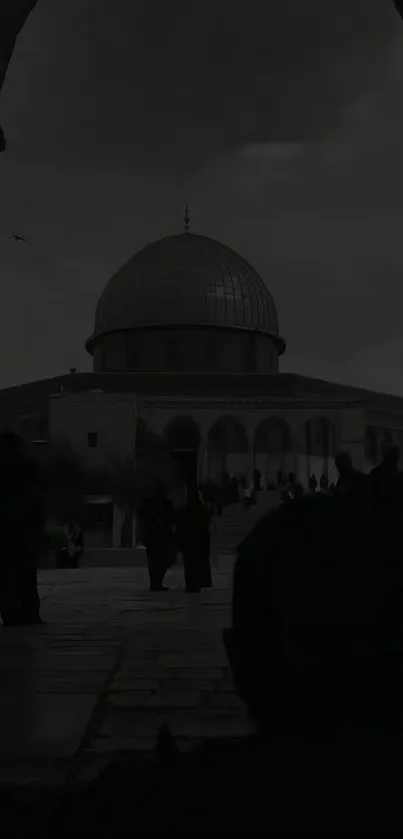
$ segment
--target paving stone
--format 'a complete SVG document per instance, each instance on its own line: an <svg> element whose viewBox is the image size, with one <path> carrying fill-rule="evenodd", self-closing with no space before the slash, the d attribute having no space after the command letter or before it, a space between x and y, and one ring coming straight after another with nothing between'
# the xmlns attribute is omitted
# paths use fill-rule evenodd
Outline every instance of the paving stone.
<svg viewBox="0 0 403 839"><path fill-rule="evenodd" d="M218 693L206 694L203 698L205 707L220 710L224 710L241 712L245 712L245 705L235 692Z"/></svg>
<svg viewBox="0 0 403 839"><path fill-rule="evenodd" d="M189 679L185 678L181 679L176 679L160 680L159 684L164 690L175 691L206 692L216 690L212 680L200 679Z"/></svg>
<svg viewBox="0 0 403 839"><path fill-rule="evenodd" d="M87 673L80 672L77 674L68 674L69 678L65 678L65 674L50 674L45 676L41 674L36 677L32 691L36 694L57 693L74 694L78 695L100 693L106 682L108 674L103 672Z"/></svg>
<svg viewBox="0 0 403 839"><path fill-rule="evenodd" d="M148 690L131 690L133 691L128 691L109 694L107 700L110 705L117 708L130 708L141 707L147 704L147 702L152 696L152 691Z"/></svg>
<svg viewBox="0 0 403 839"><path fill-rule="evenodd" d="M220 680L215 683L215 689L219 692L231 692L235 690L233 679L224 677L224 678Z"/></svg>
<svg viewBox="0 0 403 839"><path fill-rule="evenodd" d="M223 669L214 667L196 667L183 665L181 666L174 665L165 667L165 674L167 679L188 680L212 680L217 681L223 678Z"/></svg>
<svg viewBox="0 0 403 839"><path fill-rule="evenodd" d="M82 671L87 672L92 671L109 671L115 665L115 658L106 657L106 656L95 657L91 656L81 657L70 656L66 657L58 656L44 656L34 662L32 660L28 665L39 672L54 671L72 671L77 672Z"/></svg>
<svg viewBox="0 0 403 839"><path fill-rule="evenodd" d="M67 765L74 756L76 770L97 771L103 760L132 751L152 751L162 719L179 730L175 734L179 747L191 748L204 736L236 736L248 726L236 703L227 660L221 637L221 628L230 622L228 591L210 591L193 598L180 591L172 591L167 595L149 595L146 569L95 569L41 571L40 582L46 592L42 605L42 617L50 623L41 627L0 630L0 736L0 764L14 766L17 779L21 762L29 755L32 765L38 767L38 777L44 777L43 761L45 756ZM182 569L171 569L167 584L177 588L183 576ZM229 575L214 573L214 586L228 587ZM90 749L80 750L82 745L91 733ZM107 699L98 704L107 685ZM24 776L36 775L31 767Z"/></svg>
<svg viewBox="0 0 403 839"><path fill-rule="evenodd" d="M109 691L112 693L130 691L156 691L158 688L158 681L155 679L138 678L134 676L133 678L123 678L117 677L109 684Z"/></svg>
<svg viewBox="0 0 403 839"><path fill-rule="evenodd" d="M151 696L147 704L151 708L168 708L172 709L179 708L196 708L200 702L200 694L195 692L162 690Z"/></svg>
<svg viewBox="0 0 403 839"><path fill-rule="evenodd" d="M145 752L150 753L155 749L156 743L156 736L140 737L105 737L94 739L91 743L89 748L87 754L95 753L108 754L108 762L113 762L113 756L120 759L123 753L132 751L137 752Z"/></svg>
<svg viewBox="0 0 403 839"><path fill-rule="evenodd" d="M191 714L172 714L168 719L169 726L174 737L190 737L194 738L225 737L233 737L242 736L253 733L254 729L252 725L245 716L230 714L220 714L213 712L200 712Z"/></svg>
<svg viewBox="0 0 403 839"><path fill-rule="evenodd" d="M129 712L119 715L112 712L106 716L98 732L101 737L134 738L147 736L156 736L163 721L162 716L155 711L149 710L150 711Z"/></svg>
<svg viewBox="0 0 403 839"><path fill-rule="evenodd" d="M210 668L215 667L219 668L227 666L227 660L224 655L210 654L205 654L201 655L196 653L189 652L189 654L185 655L181 652L178 652L159 656L157 660L164 666L175 666L194 667L206 667Z"/></svg>
<svg viewBox="0 0 403 839"><path fill-rule="evenodd" d="M164 668L152 663L141 663L136 666L133 662L129 661L124 663L119 669L116 674L114 681L115 684L129 680L140 678L142 679L157 680L164 677Z"/></svg>
<svg viewBox="0 0 403 839"><path fill-rule="evenodd" d="M63 757L72 756L78 747L90 720L98 695L61 695L57 694L31 695L27 693L18 697L0 697L0 759L11 755L25 757L35 755L39 758L46 756Z"/></svg>

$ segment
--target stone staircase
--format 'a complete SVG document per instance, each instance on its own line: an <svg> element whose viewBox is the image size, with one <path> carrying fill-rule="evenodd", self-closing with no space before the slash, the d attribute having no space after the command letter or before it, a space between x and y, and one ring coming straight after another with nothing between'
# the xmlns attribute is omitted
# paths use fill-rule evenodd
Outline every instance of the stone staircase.
<svg viewBox="0 0 403 839"><path fill-rule="evenodd" d="M242 504L232 505L224 510L222 516L217 519L219 530L219 554L235 554L237 546L253 528L256 523L271 509L280 503L280 493L276 492L268 493L258 493L257 500L257 504L248 511L244 509Z"/></svg>

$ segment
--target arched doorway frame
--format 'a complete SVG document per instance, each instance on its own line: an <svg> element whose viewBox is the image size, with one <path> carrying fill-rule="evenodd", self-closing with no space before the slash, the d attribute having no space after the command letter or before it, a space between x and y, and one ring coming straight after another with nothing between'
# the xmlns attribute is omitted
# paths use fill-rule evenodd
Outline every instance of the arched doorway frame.
<svg viewBox="0 0 403 839"><path fill-rule="evenodd" d="M275 488L283 483L288 473L294 470L293 438L290 425L287 420L279 415L272 415L261 420L255 430L253 438L254 464L262 474L264 484L269 488Z"/></svg>
<svg viewBox="0 0 403 839"><path fill-rule="evenodd" d="M216 418L209 427L206 440L206 448L209 477L216 481L225 471L231 476L244 474L249 477L250 455L250 448L247 431L244 423L240 417L229 414L225 414Z"/></svg>
<svg viewBox="0 0 403 839"><path fill-rule="evenodd" d="M189 415L177 415L169 420L165 426L162 435L172 460L173 470L173 490L179 504L185 502L189 488L198 485L198 465L199 451L202 438L199 426L195 419Z"/></svg>

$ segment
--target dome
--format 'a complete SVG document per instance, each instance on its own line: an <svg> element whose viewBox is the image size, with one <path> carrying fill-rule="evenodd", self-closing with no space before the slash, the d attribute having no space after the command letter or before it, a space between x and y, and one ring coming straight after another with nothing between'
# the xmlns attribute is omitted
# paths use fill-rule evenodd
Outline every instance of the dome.
<svg viewBox="0 0 403 839"><path fill-rule="evenodd" d="M96 312L94 333L87 342L87 348L91 353L99 338L107 333L144 327L181 326L214 326L259 331L272 336L281 355L285 349L285 343L279 335L278 317L274 300L259 274L240 256L230 248L212 239L186 232L156 241L138 252L111 278L101 296Z"/></svg>

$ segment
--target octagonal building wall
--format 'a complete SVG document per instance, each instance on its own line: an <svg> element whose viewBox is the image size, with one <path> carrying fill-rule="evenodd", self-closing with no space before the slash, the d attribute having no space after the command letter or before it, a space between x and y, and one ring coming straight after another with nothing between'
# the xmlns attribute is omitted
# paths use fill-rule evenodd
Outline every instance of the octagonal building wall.
<svg viewBox="0 0 403 839"><path fill-rule="evenodd" d="M241 372L278 373L278 352L274 340L271 336L248 330L210 328L179 328L149 328L111 333L101 337L96 344L94 351L94 372Z"/></svg>

